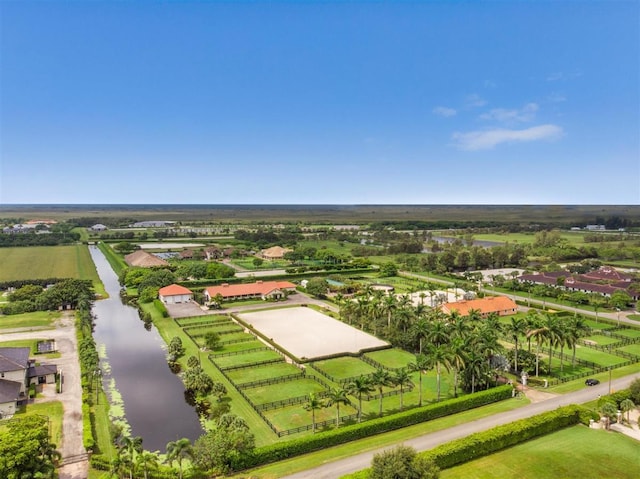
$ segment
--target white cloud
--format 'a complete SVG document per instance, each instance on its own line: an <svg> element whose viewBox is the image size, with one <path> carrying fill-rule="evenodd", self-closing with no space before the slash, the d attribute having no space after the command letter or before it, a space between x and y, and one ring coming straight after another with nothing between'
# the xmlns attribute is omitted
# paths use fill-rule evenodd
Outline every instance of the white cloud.
<svg viewBox="0 0 640 479"><path fill-rule="evenodd" d="M535 115L539 108L536 103L529 103L520 109L493 109L486 113L480 115L480 118L484 120L493 120L506 123L523 122L527 122L532 121L535 117Z"/></svg>
<svg viewBox="0 0 640 479"><path fill-rule="evenodd" d="M487 104L487 101L481 97L477 94L471 94L466 97L465 102L465 106L469 108L475 107L479 107L483 106Z"/></svg>
<svg viewBox="0 0 640 479"><path fill-rule="evenodd" d="M450 117L455 116L457 113L456 109L440 106L433 108L432 112L437 115L444 117Z"/></svg>
<svg viewBox="0 0 640 479"><path fill-rule="evenodd" d="M490 149L502 143L525 142L557 139L563 135L563 131L561 127L551 124L546 124L521 130L507 129L496 129L473 131L465 133L461 133L457 132L452 135L452 138L459 149L472 151L486 149Z"/></svg>

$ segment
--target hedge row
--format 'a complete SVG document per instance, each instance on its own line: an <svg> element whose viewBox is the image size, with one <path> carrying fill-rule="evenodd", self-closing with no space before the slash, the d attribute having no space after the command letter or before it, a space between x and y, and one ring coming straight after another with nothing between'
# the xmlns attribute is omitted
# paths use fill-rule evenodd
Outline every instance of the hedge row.
<svg viewBox="0 0 640 479"><path fill-rule="evenodd" d="M443 444L419 455L434 462L439 468L444 469L482 457L537 437L542 436L579 423L587 424L593 416L590 410L577 405L569 405L558 409L503 425ZM362 479L369 477L369 470L365 469L342 477L342 479Z"/></svg>
<svg viewBox="0 0 640 479"><path fill-rule="evenodd" d="M158 310L159 311L163 318L168 318L169 314L167 310L165 305L158 299L154 299L153 303L157 311Z"/></svg>
<svg viewBox="0 0 640 479"><path fill-rule="evenodd" d="M246 457L242 467L248 468L284 459L371 436L457 413L503 400L512 397L512 386L506 385L492 389L410 410L387 417L380 418L319 433L309 437L305 437L282 443L277 443L256 449L251 456Z"/></svg>

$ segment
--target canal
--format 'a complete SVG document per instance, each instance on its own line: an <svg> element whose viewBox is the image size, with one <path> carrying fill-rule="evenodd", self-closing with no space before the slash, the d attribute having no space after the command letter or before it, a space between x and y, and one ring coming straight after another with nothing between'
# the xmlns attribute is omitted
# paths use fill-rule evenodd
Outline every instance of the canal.
<svg viewBox="0 0 640 479"><path fill-rule="evenodd" d="M169 370L166 360L165 344L155 327L147 332L135 308L122 303L119 296L120 286L117 276L100 250L94 246L90 246L90 252L100 278L110 298L95 302L93 311L96 318L94 337L99 349L106 350L107 373L102 380L106 387L113 379L123 404L126 418L131 428L131 436L142 436L144 448L151 451L158 450L164 453L167 443L185 437L194 440L203 433L195 408L185 403L183 382Z"/></svg>

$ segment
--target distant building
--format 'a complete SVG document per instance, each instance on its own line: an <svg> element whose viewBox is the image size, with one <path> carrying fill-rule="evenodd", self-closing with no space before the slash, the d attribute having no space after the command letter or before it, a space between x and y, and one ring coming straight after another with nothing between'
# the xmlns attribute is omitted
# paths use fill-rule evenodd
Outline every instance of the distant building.
<svg viewBox="0 0 640 479"><path fill-rule="evenodd" d="M98 232L107 230L108 229L105 225L101 224L95 224L88 229L91 231Z"/></svg>
<svg viewBox="0 0 640 479"><path fill-rule="evenodd" d="M167 227L175 225L176 221L165 221L159 220L161 221L145 221L133 223L130 227L137 228L146 228L163 227Z"/></svg>
<svg viewBox="0 0 640 479"><path fill-rule="evenodd" d="M606 229L605 225L597 225L594 224L590 225L586 225L585 229L589 231L605 231Z"/></svg>
<svg viewBox="0 0 640 479"><path fill-rule="evenodd" d="M173 284L159 289L159 299L165 304L174 304L187 303L193 300L193 292L187 288L176 284Z"/></svg>
<svg viewBox="0 0 640 479"><path fill-rule="evenodd" d="M509 298L504 296L499 296L495 297L488 297L474 300L453 302L443 304L439 307L447 314L454 312L462 316L467 316L472 311L478 311L481 317L486 317L490 314L496 314L500 316L515 314L517 313L517 304Z"/></svg>
<svg viewBox="0 0 640 479"><path fill-rule="evenodd" d="M279 246L275 246L270 248L262 250L260 254L261 257L267 260L283 259L286 253L293 250L285 248Z"/></svg>
<svg viewBox="0 0 640 479"><path fill-rule="evenodd" d="M245 284L223 284L219 286L209 287L204 290L204 294L207 302L212 302L219 293L224 300L235 300L256 298L267 299L279 299L285 296L285 291L295 291L296 286L292 283L285 281L256 281L258 282Z"/></svg>
<svg viewBox="0 0 640 479"><path fill-rule="evenodd" d="M168 262L154 255L143 250L138 250L134 252L125 256L124 259L128 266L149 268L150 267L162 267L170 265Z"/></svg>

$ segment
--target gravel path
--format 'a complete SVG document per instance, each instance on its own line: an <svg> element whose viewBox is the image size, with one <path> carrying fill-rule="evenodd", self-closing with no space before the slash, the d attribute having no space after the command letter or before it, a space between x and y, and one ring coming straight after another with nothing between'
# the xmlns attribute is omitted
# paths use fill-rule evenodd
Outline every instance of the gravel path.
<svg viewBox="0 0 640 479"><path fill-rule="evenodd" d="M45 362L56 364L64 376L63 391L59 395L52 391L51 386L47 386L45 397L36 399L35 402L61 401L64 410L62 430L62 444L57 445L62 455L63 460L82 455L86 453L83 444L82 403L81 378L75 329L75 319L72 312L67 312L57 321L55 329L4 333L0 333L3 341L45 338L54 339L61 357L47 360ZM64 466L59 469L59 479L86 479L88 475L88 460L84 460Z"/></svg>

